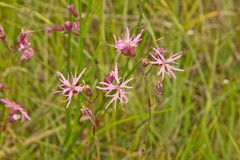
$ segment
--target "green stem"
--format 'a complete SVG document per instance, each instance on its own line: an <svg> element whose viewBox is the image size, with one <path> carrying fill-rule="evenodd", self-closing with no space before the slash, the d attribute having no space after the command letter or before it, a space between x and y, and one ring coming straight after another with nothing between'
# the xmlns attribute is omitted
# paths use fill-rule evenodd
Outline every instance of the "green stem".
<svg viewBox="0 0 240 160"><path fill-rule="evenodd" d="M94 103L89 104L91 105L92 117L92 118L94 121L93 128L93 132L95 143L96 148L97 152L97 159L100 160L101 159L100 154L100 147L99 142L96 131L96 122L94 112Z"/></svg>

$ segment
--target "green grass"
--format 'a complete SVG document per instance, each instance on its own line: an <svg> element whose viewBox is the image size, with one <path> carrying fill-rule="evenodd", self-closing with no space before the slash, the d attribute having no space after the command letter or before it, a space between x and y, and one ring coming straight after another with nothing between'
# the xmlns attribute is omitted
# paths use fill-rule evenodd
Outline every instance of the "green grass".
<svg viewBox="0 0 240 160"><path fill-rule="evenodd" d="M118 105L117 114L111 105L107 110L104 109L108 101L101 93L95 105L95 115L98 121L97 134L99 140L101 159L195 159L239 159L240 153L239 115L240 71L240 12L238 7L240 2L232 0L217 0L207 1L195 0L173 1L159 0L81 0L72 2L77 10L86 12L86 18L81 24L80 36L70 35L55 31L47 38L44 32L36 32L29 38L36 54L28 61L20 61L21 53L9 53L2 43L0 43L0 82L4 82L9 89L0 92L0 98L5 97L25 106L33 120L22 123L17 122L8 126L5 132L0 131L0 159L93 159L97 159L97 152L93 135L91 121L80 118L80 107L87 104L83 99L75 97L67 110L64 103L60 101L65 98L52 93L52 89L56 89L59 83L56 70L65 74L75 71L76 66L78 74L83 68L88 67L84 77L85 82L93 87L97 85L114 67L114 62L118 62L120 75L135 78L131 83L134 87L124 110ZM144 27L143 39L136 50L138 58L142 57L153 47L161 46L168 49L168 53L182 51L183 55L178 64L185 71L176 73L177 80L165 78L163 96L155 95L155 84L161 78L156 75L157 70L153 69L147 78L148 86L153 104L151 121L147 133L149 108L147 93L145 92L144 81L134 61L129 57L116 54L114 48L108 45L114 43L113 34L120 36L122 32L128 25L132 33L138 33ZM44 0L38 1L2 0L0 4L0 24L4 28L9 44L16 46L18 36L22 28L34 30L48 27L54 24L63 25L68 18L67 7L71 1L50 1ZM0 105L0 124L3 124L8 115L9 110ZM95 89L94 96L98 93ZM84 134L88 135L82 139Z"/></svg>

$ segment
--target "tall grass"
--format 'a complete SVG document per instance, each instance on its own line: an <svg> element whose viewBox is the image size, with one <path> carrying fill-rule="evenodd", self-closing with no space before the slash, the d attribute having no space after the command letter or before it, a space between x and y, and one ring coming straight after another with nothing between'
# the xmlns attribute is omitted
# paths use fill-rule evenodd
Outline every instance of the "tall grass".
<svg viewBox="0 0 240 160"><path fill-rule="evenodd" d="M97 159L97 149L95 144L99 141L101 159L165 159L240 159L239 109L240 103L239 98L240 84L239 73L240 60L239 45L240 21L239 2L231 0L196 1L188 0L183 1L149 0L136 1L126 0L119 1L95 0L63 1L22 1L16 0L12 1L2 0L0 4L0 24L5 30L9 44L16 45L18 35L22 28L34 30L47 27L53 24L63 24L68 19L67 6L73 3L80 13L85 11L86 15L84 20L80 22L80 31L79 36L57 32L53 32L47 40L43 32L36 33L29 37L36 54L28 61L20 62L20 53L9 53L2 43L0 43L0 81L5 83L9 89L0 92L0 97L7 97L23 105L32 117L32 121L21 124L17 123L10 125L5 132L0 131L0 159L44 159ZM84 77L85 81L95 86L114 68L114 62L119 62L120 74L127 78L134 77L133 91L129 96L130 101L122 112L120 108L116 113L111 105L108 110L103 110L108 101L101 93L95 104L94 111L98 123L96 132L98 140L94 139L91 122L80 117L80 107L86 105L83 98L74 98L69 109L64 108L65 104L61 102L63 97L54 95L50 92L57 87L57 70L67 73L76 71L78 72L87 67ZM153 69L150 77L147 77L147 85L151 99L151 122L148 122L149 107L144 86L144 80L137 67L136 63L129 58L115 53L114 48L106 44L114 44L113 34L120 35L126 26L137 33L143 28L145 29L140 45L136 51L139 59L149 52L150 46L160 46L168 49L168 53L183 51L183 56L179 65L185 71L177 74L177 80L165 79L163 96L155 95L154 85L160 78L154 75L157 71ZM0 105L0 124L2 125L8 114L7 110Z"/></svg>

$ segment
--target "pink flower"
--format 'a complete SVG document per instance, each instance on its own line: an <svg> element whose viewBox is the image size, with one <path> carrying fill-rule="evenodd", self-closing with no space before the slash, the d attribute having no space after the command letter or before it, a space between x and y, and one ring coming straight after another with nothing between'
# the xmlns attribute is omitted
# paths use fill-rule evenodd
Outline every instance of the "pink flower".
<svg viewBox="0 0 240 160"><path fill-rule="evenodd" d="M28 32L26 32L23 30L22 30L19 36L18 43L18 51L23 51L23 53L21 57L21 60L25 60L24 59L26 60L30 58L32 56L34 52L32 48L30 48L30 44L31 44L28 39Z"/></svg>
<svg viewBox="0 0 240 160"><path fill-rule="evenodd" d="M178 64L174 61L182 56L180 53L175 54L171 54L170 57L165 59L164 55L166 51L162 49L158 48L158 49L153 48L156 53L156 56L153 56L150 52L150 54L154 59L156 61L150 61L151 64L160 66L160 69L158 73L156 74L158 75L162 75L162 80L160 81L163 81L165 72L169 77L174 77L172 78L176 79L176 77L174 73L173 74L174 69L176 71L184 71L184 70L177 68L175 67L177 66L172 66L171 63L176 64Z"/></svg>
<svg viewBox="0 0 240 160"><path fill-rule="evenodd" d="M114 108L116 112L116 104L118 99L120 100L120 104L122 107L123 110L123 104L128 102L128 99L125 94L130 93L123 90L127 89L131 89L133 87L127 86L127 83L131 81L133 78L130 79L124 82L124 79L121 83L120 80L122 79L118 77L118 68L116 63L115 69L112 73L114 72L114 77L116 82L115 86L111 81L105 82L100 82L100 84L104 85L103 87L97 86L95 87L101 90L108 91L105 95L105 96L109 97L113 97L105 108L106 110L110 104L114 102ZM116 92L112 95L110 95L110 91L111 93L112 91Z"/></svg>
<svg viewBox="0 0 240 160"><path fill-rule="evenodd" d="M21 57L21 60L27 60L34 54L34 50L31 48L25 50L24 51Z"/></svg>
<svg viewBox="0 0 240 160"><path fill-rule="evenodd" d="M11 109L9 113L9 120L10 122L14 122L19 119L21 118L21 124L24 120L25 117L27 120L31 120L31 119L28 115L26 111L24 110L22 106L19 105L14 102L9 100L6 98L1 98L0 101L4 103L6 105L4 106ZM16 114L17 111L21 112L19 113L21 114Z"/></svg>
<svg viewBox="0 0 240 160"><path fill-rule="evenodd" d="M76 95L82 92L84 88L84 86L82 85L77 85L77 84L81 77L84 72L85 72L86 68L84 68L84 70L80 73L78 77L77 78L76 73L73 77L72 75L72 83L69 82L69 75L67 79L63 76L63 74L57 71L58 77L59 75L59 79L61 82L60 86L59 84L60 91L54 91L54 93L60 93L68 97L66 101L67 102L68 102L66 107L67 109L71 101L73 95L76 94Z"/></svg>
<svg viewBox="0 0 240 160"><path fill-rule="evenodd" d="M134 47L137 47L139 42L141 41L141 37L142 33L144 30L142 30L135 38L133 34L130 38L130 36L129 29L127 28L125 33L123 35L122 33L122 38L117 38L114 34L115 43L114 47L116 48L119 53L119 51L121 52L126 56L130 56L135 57L136 53L135 55Z"/></svg>

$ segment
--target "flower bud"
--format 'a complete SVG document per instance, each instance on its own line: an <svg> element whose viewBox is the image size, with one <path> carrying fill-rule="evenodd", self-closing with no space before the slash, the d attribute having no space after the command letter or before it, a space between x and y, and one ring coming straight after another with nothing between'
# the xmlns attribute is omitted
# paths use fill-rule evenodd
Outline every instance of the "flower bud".
<svg viewBox="0 0 240 160"><path fill-rule="evenodd" d="M87 96L90 97L92 96L92 90L90 86L89 85L85 85L84 87L84 91Z"/></svg>
<svg viewBox="0 0 240 160"><path fill-rule="evenodd" d="M163 91L163 87L162 82L158 81L160 82L157 82L156 87L156 93L160 95L162 95Z"/></svg>
<svg viewBox="0 0 240 160"><path fill-rule="evenodd" d="M46 35L49 36L52 32L52 28L46 28L45 31Z"/></svg>
<svg viewBox="0 0 240 160"><path fill-rule="evenodd" d="M67 31L71 31L72 29L72 25L70 21L66 21L65 23L65 27Z"/></svg>
<svg viewBox="0 0 240 160"><path fill-rule="evenodd" d="M2 83L0 83L0 89L1 91L4 87L4 84Z"/></svg>
<svg viewBox="0 0 240 160"><path fill-rule="evenodd" d="M147 67L149 63L149 60L145 58L141 58L140 61L141 62L143 67Z"/></svg>
<svg viewBox="0 0 240 160"><path fill-rule="evenodd" d="M93 124L95 124L93 118L93 116L92 111L84 106L83 106L81 110L82 114L90 119Z"/></svg>
<svg viewBox="0 0 240 160"><path fill-rule="evenodd" d="M64 29L64 27L57 25L55 25L51 27L53 29L51 30L63 31Z"/></svg>
<svg viewBox="0 0 240 160"><path fill-rule="evenodd" d="M68 9L69 13L72 13L74 17L78 17L78 14L76 10L73 5L69 5L71 6L68 6Z"/></svg>
<svg viewBox="0 0 240 160"><path fill-rule="evenodd" d="M105 77L104 82L108 83L112 83L115 77L115 73L116 72L112 71Z"/></svg>
<svg viewBox="0 0 240 160"><path fill-rule="evenodd" d="M167 50L163 48L157 48L157 50L161 53L159 54L164 55L165 54ZM162 58L158 55L155 56L160 59Z"/></svg>
<svg viewBox="0 0 240 160"><path fill-rule="evenodd" d="M4 33L4 31L1 25L0 28L0 38L4 44L6 41L6 37Z"/></svg>

